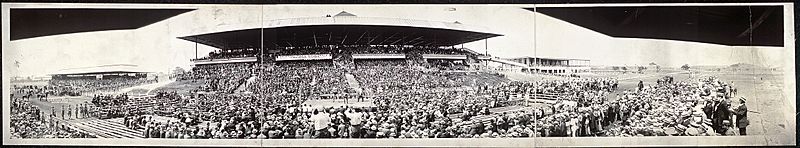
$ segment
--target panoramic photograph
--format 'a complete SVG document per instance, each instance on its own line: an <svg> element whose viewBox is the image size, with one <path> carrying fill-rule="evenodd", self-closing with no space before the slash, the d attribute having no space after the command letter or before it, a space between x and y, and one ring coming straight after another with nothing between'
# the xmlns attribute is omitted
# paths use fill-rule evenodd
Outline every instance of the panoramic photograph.
<svg viewBox="0 0 800 148"><path fill-rule="evenodd" d="M376 146L441 144L463 146L530 146L749 145L796 145L794 11L792 4L775 3L764 5L605 5L599 6L543 5L247 5L175 4L77 4L3 3L3 144L33 145L45 143L70 145L139 143L145 145L178 145L191 139L235 139L254 146L335 145ZM154 139L181 139L166 141L147 141Z"/></svg>

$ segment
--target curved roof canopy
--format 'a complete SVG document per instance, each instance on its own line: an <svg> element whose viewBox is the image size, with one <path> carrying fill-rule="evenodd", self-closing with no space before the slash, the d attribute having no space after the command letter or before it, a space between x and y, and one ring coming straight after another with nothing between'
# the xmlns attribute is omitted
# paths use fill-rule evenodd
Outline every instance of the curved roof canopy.
<svg viewBox="0 0 800 148"><path fill-rule="evenodd" d="M124 64L114 64L112 65L106 65L90 67L71 68L67 69L63 69L51 74L52 75L83 75L104 74L120 74L143 73L151 73L143 70L136 65Z"/></svg>
<svg viewBox="0 0 800 148"><path fill-rule="evenodd" d="M264 22L263 33L265 48L276 47L292 47L326 45L403 45L426 46L451 46L498 36L502 36L480 27L464 25L458 22L453 23L393 18L359 17L347 12L342 12L334 16L327 17L293 18L288 19L268 20ZM178 38L222 49L260 48L262 28L246 29L218 32L187 36Z"/></svg>
<svg viewBox="0 0 800 148"><path fill-rule="evenodd" d="M12 8L10 11L10 40L16 40L46 36L73 33L112 30L135 29L187 12L195 9L178 9L174 8L166 9L149 9L139 8L135 9L123 8Z"/></svg>
<svg viewBox="0 0 800 148"><path fill-rule="evenodd" d="M645 7L637 6L635 7L563 7L527 8L527 10L535 11L580 26L614 37L641 38L664 39L710 43L734 46L783 46L783 6L651 6Z"/></svg>

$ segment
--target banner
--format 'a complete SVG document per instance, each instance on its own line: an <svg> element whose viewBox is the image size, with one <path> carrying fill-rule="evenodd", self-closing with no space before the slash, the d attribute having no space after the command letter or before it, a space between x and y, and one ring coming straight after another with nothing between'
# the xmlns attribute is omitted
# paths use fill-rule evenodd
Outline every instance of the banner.
<svg viewBox="0 0 800 148"><path fill-rule="evenodd" d="M214 59L196 60L191 61L196 65L216 64L235 63L254 62L258 61L256 57L246 57L244 58L237 58L219 59Z"/></svg>
<svg viewBox="0 0 800 148"><path fill-rule="evenodd" d="M353 59L405 59L406 57L406 55L402 54L354 54L352 55Z"/></svg>
<svg viewBox="0 0 800 148"><path fill-rule="evenodd" d="M276 59L276 61L282 61L301 60L325 60L332 59L332 56L329 54L308 54L306 55L292 55L278 56Z"/></svg>
<svg viewBox="0 0 800 148"><path fill-rule="evenodd" d="M426 59L448 59L463 60L467 59L466 55L454 55L436 54L423 54L423 58Z"/></svg>

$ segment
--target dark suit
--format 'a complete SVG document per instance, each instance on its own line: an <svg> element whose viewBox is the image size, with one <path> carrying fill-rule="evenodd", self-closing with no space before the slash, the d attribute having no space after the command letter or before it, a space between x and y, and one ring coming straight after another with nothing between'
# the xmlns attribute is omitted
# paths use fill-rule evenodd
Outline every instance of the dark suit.
<svg viewBox="0 0 800 148"><path fill-rule="evenodd" d="M737 121L737 128L739 128L740 134L741 135L746 135L746 128L749 124L749 120L747 118L747 114L748 110L745 104L743 104L734 109L733 114L736 115Z"/></svg>
<svg viewBox="0 0 800 148"><path fill-rule="evenodd" d="M715 104L713 113L712 118L712 126L717 133L724 134L724 130L728 128L722 125L724 120L730 120L730 112L729 110L730 104L724 101L720 101Z"/></svg>

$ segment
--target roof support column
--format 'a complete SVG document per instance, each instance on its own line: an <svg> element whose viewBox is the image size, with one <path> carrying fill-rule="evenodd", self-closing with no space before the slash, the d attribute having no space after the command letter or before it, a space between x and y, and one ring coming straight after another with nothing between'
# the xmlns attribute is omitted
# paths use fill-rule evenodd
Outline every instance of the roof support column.
<svg viewBox="0 0 800 148"><path fill-rule="evenodd" d="M485 54L488 55L488 38L483 40L485 40Z"/></svg>
<svg viewBox="0 0 800 148"><path fill-rule="evenodd" d="M195 42L195 59L198 59L198 44L199 43Z"/></svg>
<svg viewBox="0 0 800 148"><path fill-rule="evenodd" d="M264 22L263 18L264 12L264 7L262 4L261 8L260 21L261 22L260 31L261 32L260 35L260 60L262 64L265 63L264 50L265 50L264 45Z"/></svg>
<svg viewBox="0 0 800 148"><path fill-rule="evenodd" d="M315 45L315 46L319 46L317 42L317 40L316 33L314 32L312 32L313 38Z"/></svg>
<svg viewBox="0 0 800 148"><path fill-rule="evenodd" d="M534 66L539 66L539 64L537 56L537 45L538 47L537 40L538 40L537 35L537 28L538 20L537 22L538 11L536 5L534 5L533 22L534 20L533 30L534 44L533 46Z"/></svg>

